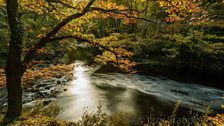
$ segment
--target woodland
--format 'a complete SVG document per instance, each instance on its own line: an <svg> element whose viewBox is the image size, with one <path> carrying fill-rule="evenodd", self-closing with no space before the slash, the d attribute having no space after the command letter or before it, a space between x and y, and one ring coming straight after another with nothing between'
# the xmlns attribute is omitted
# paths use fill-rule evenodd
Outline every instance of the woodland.
<svg viewBox="0 0 224 126"><path fill-rule="evenodd" d="M29 103L24 101L23 92L34 85L38 79L47 80L53 77L60 78L66 74L65 84L74 78L70 73L75 67L70 65L76 61L82 61L86 63L86 66L92 66L101 65L102 67L99 71L116 72L131 76L136 74L147 75L155 74L170 77L170 75L181 75L185 78L193 77L201 81L211 83L209 86L222 89L221 94L222 100L224 95L223 89L224 63L224 0L0 0L0 89L7 89L7 97L5 97L7 106L0 116L0 125L13 125L17 126L30 125L68 126L72 125L76 126L92 126L90 125L100 126L109 125L113 126L130 125L127 120L123 119L126 114L111 115L106 117L100 108L94 115L84 115L81 121L74 123L70 123L53 119L45 115L38 114L33 115L23 112L23 103ZM212 115L202 116L204 122L200 123L196 122L188 125L208 125L207 122L212 122L214 125L223 126L224 122L224 118L223 113L216 113ZM165 118L154 124L163 126L175 125L170 120ZM144 121L141 125L148 126L152 124ZM175 90L176 93L188 94L182 91ZM37 99L45 95L40 95ZM57 95L57 92L51 94Z"/></svg>

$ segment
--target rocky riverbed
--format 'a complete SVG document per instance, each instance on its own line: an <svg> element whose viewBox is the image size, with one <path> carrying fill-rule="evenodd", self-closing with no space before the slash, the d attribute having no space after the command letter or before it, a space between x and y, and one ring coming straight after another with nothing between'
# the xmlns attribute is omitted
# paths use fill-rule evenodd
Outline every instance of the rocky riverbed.
<svg viewBox="0 0 224 126"><path fill-rule="evenodd" d="M66 65L62 64L60 65L52 66L48 66L43 68L39 68L35 67L32 69L26 70L28 71L24 74L23 81L23 101L24 107L30 108L31 107L38 103L36 101L40 102L40 101L47 105L52 101L54 101L56 96L61 92L62 92L67 90L65 85L72 79L75 79L70 71L73 70L73 65ZM0 113L4 114L6 109L7 103L7 90L3 83L5 83L4 72L5 71L1 70L1 76L0 99Z"/></svg>

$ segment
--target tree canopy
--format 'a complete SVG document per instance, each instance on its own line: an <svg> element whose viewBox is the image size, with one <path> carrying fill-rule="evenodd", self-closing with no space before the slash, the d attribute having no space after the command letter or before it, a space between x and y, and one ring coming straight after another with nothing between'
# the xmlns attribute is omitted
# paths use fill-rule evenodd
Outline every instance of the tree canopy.
<svg viewBox="0 0 224 126"><path fill-rule="evenodd" d="M32 62L44 53L64 46L69 47L76 46L97 47L97 56L94 57L95 61L104 64L110 64L126 72L133 73L137 72L132 68L139 62L145 62L165 64L171 64L171 66L176 68L180 67L192 69L215 71L222 74L224 70L223 61L223 33L224 25L223 16L224 0L215 1L211 0L158 0L154 1L148 0L0 0L0 38L3 43L1 43L0 50L5 59L4 66L6 66L6 83L9 94L8 103L9 103L7 115L12 116L20 116L22 107L22 94L21 79L26 69L33 66ZM47 48L52 44L56 44L51 49ZM19 107L13 108L15 104Z"/></svg>

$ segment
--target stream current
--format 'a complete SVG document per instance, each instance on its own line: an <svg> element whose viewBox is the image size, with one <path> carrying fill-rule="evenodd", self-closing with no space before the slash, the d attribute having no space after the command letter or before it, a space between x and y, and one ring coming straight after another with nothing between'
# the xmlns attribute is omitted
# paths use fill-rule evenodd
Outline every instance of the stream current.
<svg viewBox="0 0 224 126"><path fill-rule="evenodd" d="M204 112L209 105L213 113L222 113L223 111L220 105L224 103L223 95L224 97L224 90L192 83L186 83L177 81L164 77L158 77L148 76L136 74L130 76L126 74L120 73L101 73L93 72L98 68L91 68L86 66L81 62L76 62L73 73L74 73L75 78L69 85L67 91L57 96L56 100L59 105L62 109L57 118L68 121L75 121L80 120L84 112L92 113L97 111L97 106L102 106L103 111L107 113L126 112L131 116L136 117L143 117L149 115L152 107L157 114L161 114L170 115L175 106L176 102L180 102L180 108L178 113L183 114L183 115L189 112L190 109L200 112Z"/></svg>

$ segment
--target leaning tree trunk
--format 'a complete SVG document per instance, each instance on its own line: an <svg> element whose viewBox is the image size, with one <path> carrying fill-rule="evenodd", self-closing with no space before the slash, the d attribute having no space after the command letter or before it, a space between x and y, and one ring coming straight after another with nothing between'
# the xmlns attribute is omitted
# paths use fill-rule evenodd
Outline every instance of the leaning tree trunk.
<svg viewBox="0 0 224 126"><path fill-rule="evenodd" d="M7 7L8 21L10 28L11 34L10 39L9 52L5 71L6 73L6 84L8 92L8 108L7 112L5 116L5 119L12 119L16 118L20 116L22 112L22 95L21 78L25 70L23 68L21 62L21 51L22 45L23 31L21 23L19 19L18 10L18 1L16 0L7 0Z"/></svg>

